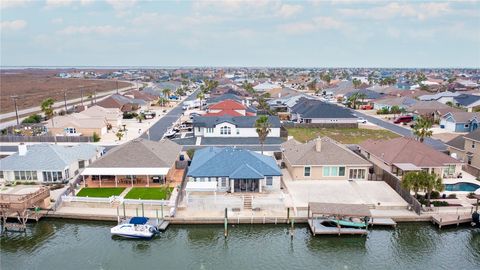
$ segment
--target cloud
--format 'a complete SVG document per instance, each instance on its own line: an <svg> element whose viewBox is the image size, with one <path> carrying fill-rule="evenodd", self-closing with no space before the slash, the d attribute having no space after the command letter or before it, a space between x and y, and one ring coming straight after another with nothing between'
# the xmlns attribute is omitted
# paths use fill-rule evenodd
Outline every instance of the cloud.
<svg viewBox="0 0 480 270"><path fill-rule="evenodd" d="M51 20L51 23L56 24L62 24L63 22L63 18L55 18Z"/></svg>
<svg viewBox="0 0 480 270"><path fill-rule="evenodd" d="M277 13L278 16L283 17L285 18L290 17L299 13L303 10L303 6L301 5L295 5L287 4L283 4L280 8Z"/></svg>
<svg viewBox="0 0 480 270"><path fill-rule="evenodd" d="M68 6L70 5L75 1L71 0L46 0L45 4L47 8L52 8L64 6Z"/></svg>
<svg viewBox="0 0 480 270"><path fill-rule="evenodd" d="M0 0L0 9L11 8L19 7L23 7L27 5L27 3L33 1L31 0Z"/></svg>
<svg viewBox="0 0 480 270"><path fill-rule="evenodd" d="M433 2L429 3L414 4L404 3L390 3L386 5L369 8L359 8L355 9L349 8L343 8L339 9L339 13L348 17L355 17L379 20L386 20L401 17L406 17L415 18L419 20L424 20L430 18L437 17L451 12L450 4L447 2Z"/></svg>
<svg viewBox="0 0 480 270"><path fill-rule="evenodd" d="M321 30L339 30L346 31L350 28L343 22L339 20L332 17L327 17L319 16L321 17L316 17L308 21L299 22L291 23L284 24L279 26L280 30L289 34L301 34Z"/></svg>
<svg viewBox="0 0 480 270"><path fill-rule="evenodd" d="M143 13L131 20L131 24L144 27L142 29L152 28L153 27L159 29L164 29L172 31L176 31L182 29L189 29L198 28L205 25L219 23L225 21L225 18L219 16L204 14L194 14L190 16L181 17L168 14L162 14L155 12L151 12L147 13Z"/></svg>
<svg viewBox="0 0 480 270"><path fill-rule="evenodd" d="M131 8L136 5L137 1L138 0L106 0L106 4L107 3L112 6L115 10L125 10Z"/></svg>
<svg viewBox="0 0 480 270"><path fill-rule="evenodd" d="M4 21L0 22L0 30L5 31L13 31L20 30L26 27L27 23L25 20L14 20L10 21Z"/></svg>
<svg viewBox="0 0 480 270"><path fill-rule="evenodd" d="M58 31L59 34L65 35L86 34L91 34L108 35L124 33L127 29L123 27L117 27L109 25L103 25L101 26L69 26L63 29Z"/></svg>

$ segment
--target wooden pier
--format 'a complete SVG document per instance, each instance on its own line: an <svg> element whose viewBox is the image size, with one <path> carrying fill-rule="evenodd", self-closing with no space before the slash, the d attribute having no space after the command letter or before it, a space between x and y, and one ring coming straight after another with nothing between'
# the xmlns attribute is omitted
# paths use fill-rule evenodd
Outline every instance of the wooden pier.
<svg viewBox="0 0 480 270"><path fill-rule="evenodd" d="M369 221L369 225L372 226L391 226L394 228L395 228L397 224L393 219L389 218L371 218Z"/></svg>
<svg viewBox="0 0 480 270"><path fill-rule="evenodd" d="M37 191L26 194L0 194L0 214L2 221L2 230L26 231L26 224L27 220L33 218L38 221L41 216L40 209L47 207L50 201L50 191L48 187L41 185ZM17 218L18 223L8 223L7 218ZM31 215L32 208L34 210L33 215Z"/></svg>
<svg viewBox="0 0 480 270"><path fill-rule="evenodd" d="M336 227L328 226L323 224L332 220L340 220L346 218L361 218L366 219L372 217L368 205L348 204L324 203L309 202L308 206L308 224L313 235L343 235L347 234L352 235L364 235L368 234L368 228L365 224L365 228L349 228L341 227L340 223L338 222Z"/></svg>
<svg viewBox="0 0 480 270"><path fill-rule="evenodd" d="M459 226L460 224L473 222L472 221L472 214L440 214L432 216L432 222L437 225L440 228L444 226L454 225Z"/></svg>

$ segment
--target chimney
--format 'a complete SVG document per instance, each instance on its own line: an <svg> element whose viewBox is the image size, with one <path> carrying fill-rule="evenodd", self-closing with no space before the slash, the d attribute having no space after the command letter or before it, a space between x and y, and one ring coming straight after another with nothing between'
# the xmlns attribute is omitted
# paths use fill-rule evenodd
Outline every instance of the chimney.
<svg viewBox="0 0 480 270"><path fill-rule="evenodd" d="M27 153L27 147L24 143L20 143L18 146L18 150L19 156L25 156Z"/></svg>
<svg viewBox="0 0 480 270"><path fill-rule="evenodd" d="M315 148L316 152L321 152L321 148L322 142L321 138L318 138L316 141Z"/></svg>

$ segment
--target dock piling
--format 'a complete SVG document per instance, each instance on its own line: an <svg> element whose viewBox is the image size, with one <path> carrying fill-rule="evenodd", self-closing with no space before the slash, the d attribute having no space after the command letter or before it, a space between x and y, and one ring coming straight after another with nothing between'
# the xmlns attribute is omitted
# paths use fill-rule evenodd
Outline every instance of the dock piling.
<svg viewBox="0 0 480 270"><path fill-rule="evenodd" d="M142 211L142 217L145 217L144 212L144 204L143 201L141 205Z"/></svg>
<svg viewBox="0 0 480 270"><path fill-rule="evenodd" d="M225 212L224 225L224 237L227 238L228 234L228 212L227 208L225 208Z"/></svg>

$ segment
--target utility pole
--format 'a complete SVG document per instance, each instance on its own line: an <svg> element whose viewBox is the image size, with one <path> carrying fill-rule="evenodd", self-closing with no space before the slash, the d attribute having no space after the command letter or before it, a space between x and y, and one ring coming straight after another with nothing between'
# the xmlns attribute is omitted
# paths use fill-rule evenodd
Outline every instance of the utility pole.
<svg viewBox="0 0 480 270"><path fill-rule="evenodd" d="M116 81L116 93L119 94L118 83L118 78Z"/></svg>
<svg viewBox="0 0 480 270"><path fill-rule="evenodd" d="M10 97L13 99L15 109L16 117L17 125L19 125L19 118L17 105L16 101L19 97L16 95Z"/></svg>
<svg viewBox="0 0 480 270"><path fill-rule="evenodd" d="M67 91L65 88L64 93L64 100L65 114L68 114L67 101L66 99L67 95Z"/></svg>
<svg viewBox="0 0 480 270"><path fill-rule="evenodd" d="M94 99L96 105L97 102L97 91L95 88L94 93Z"/></svg>

